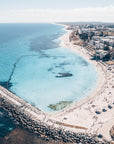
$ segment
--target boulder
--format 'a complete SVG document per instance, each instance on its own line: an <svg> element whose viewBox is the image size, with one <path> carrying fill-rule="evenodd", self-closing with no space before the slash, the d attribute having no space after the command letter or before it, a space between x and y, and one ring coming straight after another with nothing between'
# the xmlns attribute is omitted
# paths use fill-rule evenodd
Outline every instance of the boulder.
<svg viewBox="0 0 114 144"><path fill-rule="evenodd" d="M114 140L114 125L113 125L110 131L110 135L113 140Z"/></svg>

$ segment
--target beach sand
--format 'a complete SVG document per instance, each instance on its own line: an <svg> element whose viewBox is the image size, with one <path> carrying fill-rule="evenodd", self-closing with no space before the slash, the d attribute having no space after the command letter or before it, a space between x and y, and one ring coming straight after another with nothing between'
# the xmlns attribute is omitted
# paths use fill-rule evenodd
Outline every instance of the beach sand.
<svg viewBox="0 0 114 144"><path fill-rule="evenodd" d="M72 31L68 31L68 33L64 35L60 38L62 47L68 48L77 53L90 62L96 67L98 74L98 79L96 88L93 89L88 96L79 102L71 104L67 108L63 109L62 110L51 114L47 114L40 111L40 112L35 110L35 108L31 107L29 104L23 106L22 108L25 106L26 110L25 108L24 114L31 115L31 119L34 119L35 121L39 120L44 122L51 127L57 127L76 132L83 132L95 134L99 135L100 134L104 136L107 140L111 140L110 134L110 130L114 124L114 73L114 65L108 65L105 63L98 61L97 63L95 60L91 60L90 52L86 50L86 48L79 46L73 44L73 43L69 42L69 36L71 32ZM8 95L1 89L1 95L6 96L10 102L15 103L15 105L20 106L22 104L18 102L21 100L17 97ZM15 99L12 98L15 97ZM29 109L26 108L30 107L29 108Z"/></svg>
<svg viewBox="0 0 114 144"><path fill-rule="evenodd" d="M80 132L87 132L100 135L99 134L103 135L105 139L111 140L110 134L110 130L111 128L114 124L114 87L113 89L114 81L114 65L107 65L107 64L100 61L96 62L95 60L91 60L91 57L89 51L86 50L86 48L76 45L75 45L71 42L69 42L69 36L71 32L70 30L68 33L64 35L60 38L61 42L61 46L65 47L72 50L80 55L88 61L95 65L96 68L98 73L98 79L96 88L93 89L88 96L79 102L71 104L71 105L64 109L58 112L56 112L52 114L50 114L53 118L61 122L62 122L73 125L81 126L87 128L87 130L77 129L70 128L70 130L72 129L73 131Z"/></svg>

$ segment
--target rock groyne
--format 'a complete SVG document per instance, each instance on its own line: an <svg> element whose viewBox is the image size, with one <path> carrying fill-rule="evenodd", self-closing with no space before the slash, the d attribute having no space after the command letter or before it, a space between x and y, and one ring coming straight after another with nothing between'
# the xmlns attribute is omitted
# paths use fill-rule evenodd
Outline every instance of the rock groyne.
<svg viewBox="0 0 114 144"><path fill-rule="evenodd" d="M10 92L4 88L0 86L0 106L2 107L10 113L19 124L20 125L25 128L39 136L47 138L45 139L47 140L51 139L49 138L56 140L63 140L63 142L82 143L93 143L91 144L101 143L108 144L108 142L106 140L102 139L99 140L97 135L93 135L88 133L81 133L77 132L77 133L70 130L69 131L67 125L63 125L59 123L48 115L37 108L31 105L27 102L18 97ZM78 127L81 129L83 129L83 127Z"/></svg>

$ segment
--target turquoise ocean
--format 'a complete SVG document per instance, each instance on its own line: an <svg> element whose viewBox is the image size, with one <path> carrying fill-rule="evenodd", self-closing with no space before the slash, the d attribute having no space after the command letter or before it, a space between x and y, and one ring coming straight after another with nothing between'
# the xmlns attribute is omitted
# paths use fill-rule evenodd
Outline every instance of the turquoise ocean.
<svg viewBox="0 0 114 144"><path fill-rule="evenodd" d="M0 24L0 85L2 85L21 98L27 101L33 105L37 107L43 111L49 113L54 111L47 107L51 104L55 104L62 101L70 101L77 102L87 96L92 89L96 86L97 78L97 72L95 67L91 63L87 62L84 58L70 50L60 46L60 42L59 37L66 33L64 26L53 24L45 23L41 23L37 24ZM69 77L58 77L59 73L69 73L73 75Z"/></svg>

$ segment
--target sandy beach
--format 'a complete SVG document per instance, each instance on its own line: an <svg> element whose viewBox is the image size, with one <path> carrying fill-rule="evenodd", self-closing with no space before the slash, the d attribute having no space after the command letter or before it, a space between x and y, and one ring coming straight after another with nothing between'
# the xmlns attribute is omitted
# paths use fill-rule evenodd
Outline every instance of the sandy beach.
<svg viewBox="0 0 114 144"><path fill-rule="evenodd" d="M60 38L61 42L61 46L71 50L71 51L75 52L80 55L87 61L91 63L96 67L98 79L97 84L95 88L90 90L90 94L85 98L78 102L75 102L70 105L64 109L61 110L50 114L45 113L17 96L6 89L0 86L0 103L1 107L2 107L9 112L10 116L13 116L17 122L23 125L27 129L32 131L33 133L40 134L41 137L46 136L48 139L49 133L51 138L58 140L64 140L70 142L74 140L80 142L92 140L96 143L96 136L98 139L98 136L103 137L108 140L111 140L110 134L110 130L114 124L114 90L113 92L114 86L114 65L109 65L101 61L99 61L91 60L91 53L83 47L76 45L72 44L74 43L69 42L69 38L71 31L67 31L67 33Z"/></svg>
<svg viewBox="0 0 114 144"><path fill-rule="evenodd" d="M58 112L56 112L50 115L53 117L53 118L64 123L73 125L80 126L87 128L87 130L78 129L74 129L72 128L73 131L80 132L87 132L100 135L99 134L103 135L105 139L111 140L110 134L110 130L114 124L114 77L114 65L108 65L105 63L100 61L96 62L95 60L91 60L91 56L89 51L86 50L86 48L76 45L75 45L71 42L69 42L69 36L71 32L72 31L68 31L68 33L64 35L60 38L61 42L61 46L65 47L72 50L80 55L95 66L97 70L98 76L97 86L92 90L88 96L79 102L71 104L71 105L64 109Z"/></svg>

